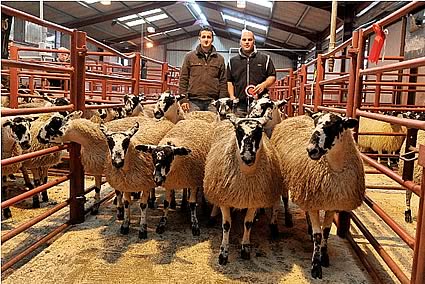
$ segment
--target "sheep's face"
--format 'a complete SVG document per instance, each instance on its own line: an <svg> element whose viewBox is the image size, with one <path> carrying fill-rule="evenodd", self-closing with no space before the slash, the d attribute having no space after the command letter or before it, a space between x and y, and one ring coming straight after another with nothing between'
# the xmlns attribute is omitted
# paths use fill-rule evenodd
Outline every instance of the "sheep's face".
<svg viewBox="0 0 425 284"><path fill-rule="evenodd" d="M138 131L139 127L139 123L136 122L134 126L128 130L123 132L108 132L105 125L101 124L100 128L107 140L108 145L111 156L112 164L115 168L119 169L124 166L126 152L127 152L130 142L130 140L134 134Z"/></svg>
<svg viewBox="0 0 425 284"><path fill-rule="evenodd" d="M82 111L75 111L64 117L61 113L54 115L41 127L37 136L38 141L43 144L54 143L64 143L63 138L65 134L70 121L74 119L82 117Z"/></svg>
<svg viewBox="0 0 425 284"><path fill-rule="evenodd" d="M162 93L155 106L154 111L154 116L157 120L158 119L162 118L165 114L177 101L176 97L170 93L166 92Z"/></svg>
<svg viewBox="0 0 425 284"><path fill-rule="evenodd" d="M273 112L278 110L282 107L287 104L287 100L272 101L268 96L269 95L267 95L255 101L253 101L250 107L251 110L248 116L250 118L259 118L263 117L270 120L273 119Z"/></svg>
<svg viewBox="0 0 425 284"><path fill-rule="evenodd" d="M232 99L228 98L220 98L220 99L212 101L211 103L216 109L220 117L220 120L223 120L227 118L227 115L233 113L234 108L234 104Z"/></svg>
<svg viewBox="0 0 425 284"><path fill-rule="evenodd" d="M37 118L15 117L12 119L10 119L6 121L3 125L3 127L10 127L12 131L12 135L14 139L18 142L22 149L26 150L30 148L31 138L30 132L31 122L37 119Z"/></svg>
<svg viewBox="0 0 425 284"><path fill-rule="evenodd" d="M126 114L127 115L132 115L133 113L133 112L140 103L144 98L143 94L138 96L134 95L125 95L124 98L124 102L125 106L124 106Z"/></svg>
<svg viewBox="0 0 425 284"><path fill-rule="evenodd" d="M316 113L312 115L315 124L315 128L311 137L309 143L307 147L307 151L310 158L314 160L318 160L324 155L329 152L332 148L337 142L343 132L349 128L354 128L359 122L355 119L343 117L339 115L331 113Z"/></svg>
<svg viewBox="0 0 425 284"><path fill-rule="evenodd" d="M161 186L166 180L166 178L171 169L171 165L173 161L175 156L180 155L187 155L192 151L185 147L177 147L169 143L166 145L160 145L156 146L152 145L138 145L134 148L139 151L142 151L146 153L151 153L154 166L154 171L153 173L154 181L157 186Z"/></svg>
<svg viewBox="0 0 425 284"><path fill-rule="evenodd" d="M239 153L242 160L246 165L250 166L255 163L257 151L259 150L262 137L263 127L265 120L249 119L240 119L232 122L235 127L237 143L239 148Z"/></svg>
<svg viewBox="0 0 425 284"><path fill-rule="evenodd" d="M70 104L70 102L67 98L63 97L51 98L44 94L43 95L43 99L47 101L48 103L47 102L46 106L65 106ZM62 111L64 112L58 112L64 117L65 117L70 113L67 111Z"/></svg>

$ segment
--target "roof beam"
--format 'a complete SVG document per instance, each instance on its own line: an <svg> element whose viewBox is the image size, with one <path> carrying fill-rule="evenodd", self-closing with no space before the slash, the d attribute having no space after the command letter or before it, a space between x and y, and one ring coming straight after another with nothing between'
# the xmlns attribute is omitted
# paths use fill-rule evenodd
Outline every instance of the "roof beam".
<svg viewBox="0 0 425 284"><path fill-rule="evenodd" d="M247 20L255 22L263 22L264 24L274 28L282 30L302 36L312 41L317 41L317 34L314 32L312 32L299 28L271 20L259 17L253 13L245 11L242 14L239 10L229 7L225 7L219 4L216 4L205 1L200 1L196 3L200 6L222 12L238 18L244 18Z"/></svg>
<svg viewBox="0 0 425 284"><path fill-rule="evenodd" d="M166 27L159 29L156 30L155 33L159 33L170 30L180 28L182 28L194 25L196 21L195 20L191 20L186 22L181 23L171 26ZM141 35L140 31L139 33L135 33L125 36L117 38L113 38L107 40L110 42L119 43L119 42L137 39L139 39ZM149 36L147 33L146 36Z"/></svg>
<svg viewBox="0 0 425 284"><path fill-rule="evenodd" d="M60 24L70 28L79 28L85 26L94 24L111 20L129 15L145 11L154 9L161 8L175 4L178 1L157 1L159 2L154 2L150 4L133 7L130 9L123 9L104 14L86 19L83 20L79 19L65 23Z"/></svg>

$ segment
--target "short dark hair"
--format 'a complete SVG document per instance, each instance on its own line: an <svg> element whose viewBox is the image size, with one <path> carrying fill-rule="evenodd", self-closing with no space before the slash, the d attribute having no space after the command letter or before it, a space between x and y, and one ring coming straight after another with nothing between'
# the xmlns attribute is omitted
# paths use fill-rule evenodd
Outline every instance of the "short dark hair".
<svg viewBox="0 0 425 284"><path fill-rule="evenodd" d="M212 33L213 36L213 29L209 26L205 26L201 28L198 34L198 36L200 36L202 31L207 31Z"/></svg>

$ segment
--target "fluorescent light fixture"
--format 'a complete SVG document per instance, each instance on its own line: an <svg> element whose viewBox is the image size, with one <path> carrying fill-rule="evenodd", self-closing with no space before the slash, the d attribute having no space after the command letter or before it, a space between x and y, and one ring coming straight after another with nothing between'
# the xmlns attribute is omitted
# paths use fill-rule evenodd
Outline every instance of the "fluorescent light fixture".
<svg viewBox="0 0 425 284"><path fill-rule="evenodd" d="M130 15L118 18L117 20L122 22L125 21L139 17L138 16L137 14L133 14L131 15Z"/></svg>
<svg viewBox="0 0 425 284"><path fill-rule="evenodd" d="M190 12L195 19L202 22L202 25L207 26L209 26L210 25L206 17L203 13L201 9L198 4L194 3L196 2L192 0L193 1L190 1L188 6L187 7Z"/></svg>
<svg viewBox="0 0 425 284"><path fill-rule="evenodd" d="M242 8L240 9L246 8L246 1L244 0L237 0L237 8Z"/></svg>
<svg viewBox="0 0 425 284"><path fill-rule="evenodd" d="M200 14L201 16L202 12L198 4L196 3L190 3L190 4L199 16Z"/></svg>
<svg viewBox="0 0 425 284"><path fill-rule="evenodd" d="M124 24L128 25L130 27L139 25L145 23L145 20L141 19L136 19L138 20L131 21Z"/></svg>
<svg viewBox="0 0 425 284"><path fill-rule="evenodd" d="M169 17L168 16L168 15L164 13L157 15L146 18L147 21L151 22L164 19Z"/></svg>
<svg viewBox="0 0 425 284"><path fill-rule="evenodd" d="M257 29L266 31L266 32L268 31L268 27L266 26L242 19L238 18L225 14L221 13L224 21L226 20L231 21L242 24L243 25L250 26Z"/></svg>
<svg viewBox="0 0 425 284"><path fill-rule="evenodd" d="M163 11L159 8L151 10L149 10L138 14L143 17L144 16L145 16L157 13L161 13Z"/></svg>
<svg viewBox="0 0 425 284"><path fill-rule="evenodd" d="M241 34L241 30L240 30L233 28L227 28L226 30L229 32L240 36ZM256 35L255 36L255 40L258 44L258 42L262 43L265 42L266 39L263 37Z"/></svg>
<svg viewBox="0 0 425 284"><path fill-rule="evenodd" d="M374 7L379 4L380 1L375 1L369 5L358 13L356 16L357 17L359 17L363 15L373 8Z"/></svg>
<svg viewBox="0 0 425 284"><path fill-rule="evenodd" d="M155 31L155 28L151 26L147 27L147 32L152 33L156 32Z"/></svg>
<svg viewBox="0 0 425 284"><path fill-rule="evenodd" d="M166 35L164 34L174 32L182 29L180 28L175 28L177 29L173 29L162 32L157 33L149 35L149 37L151 37L161 35Z"/></svg>
<svg viewBox="0 0 425 284"><path fill-rule="evenodd" d="M245 0L248 2L258 5L268 8L272 9L273 3L271 1L257 0Z"/></svg>
<svg viewBox="0 0 425 284"><path fill-rule="evenodd" d="M88 4L92 4L97 2L100 0L84 0L84 2Z"/></svg>
<svg viewBox="0 0 425 284"><path fill-rule="evenodd" d="M152 42L147 42L146 45L147 48L152 48L154 46Z"/></svg>
<svg viewBox="0 0 425 284"><path fill-rule="evenodd" d="M103 5L111 5L111 1L109 0L103 0L99 2Z"/></svg>

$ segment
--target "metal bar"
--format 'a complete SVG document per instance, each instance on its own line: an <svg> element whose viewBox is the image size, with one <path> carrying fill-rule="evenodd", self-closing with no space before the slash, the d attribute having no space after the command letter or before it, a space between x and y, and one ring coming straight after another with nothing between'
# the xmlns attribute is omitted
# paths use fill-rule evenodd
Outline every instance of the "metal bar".
<svg viewBox="0 0 425 284"><path fill-rule="evenodd" d="M336 113L346 114L346 109L340 108L327 107L323 106L318 106L318 110L323 111L335 112Z"/></svg>
<svg viewBox="0 0 425 284"><path fill-rule="evenodd" d="M413 192L417 195L420 196L420 186L411 181L406 181L401 178L403 177L401 177L390 169L389 169L385 166L378 163L373 159L362 153L360 153L361 158L369 164L380 171L385 174L392 179Z"/></svg>
<svg viewBox="0 0 425 284"><path fill-rule="evenodd" d="M365 197L364 201L377 215L381 217L384 222L406 243L411 249L413 249L415 245L415 239L408 234L400 225L396 222L378 205L368 196L366 194Z"/></svg>
<svg viewBox="0 0 425 284"><path fill-rule="evenodd" d="M1 109L1 116L10 116L27 115L41 113L47 113L65 111L72 111L74 108L74 104L69 104L71 105L61 106L50 107L32 108L11 109Z"/></svg>
<svg viewBox="0 0 425 284"><path fill-rule="evenodd" d="M372 189L376 189L393 190L401 190L405 191L406 189L403 187L398 186L384 185L376 185L368 184L367 183L366 188ZM378 173L381 174L380 172L376 172L377 175ZM374 174L376 173L368 173L370 174Z"/></svg>
<svg viewBox="0 0 425 284"><path fill-rule="evenodd" d="M397 124L405 126L411 128L415 128L425 130L425 121L422 121L411 119L394 117L386 115L375 113L373 113L357 109L355 114L365 117L391 123L392 124Z"/></svg>
<svg viewBox="0 0 425 284"><path fill-rule="evenodd" d="M89 79L98 79L103 80L107 79L114 80L114 82L118 83L119 82L128 82L130 83L135 79L131 78L127 78L115 76L109 75L105 75L96 73L86 72L86 78Z"/></svg>
<svg viewBox="0 0 425 284"><path fill-rule="evenodd" d="M56 146L50 147L46 149L40 150L33 152L20 155L5 159L4 158L1 162L1 167L6 166L15 163L21 162L30 159L40 156L60 151L68 148L68 146L66 145L59 145L61 146Z"/></svg>
<svg viewBox="0 0 425 284"><path fill-rule="evenodd" d="M111 104L97 105L85 105L85 109L98 109L109 108L122 107L125 105L122 103L117 104L109 103Z"/></svg>
<svg viewBox="0 0 425 284"><path fill-rule="evenodd" d="M18 69L16 68L11 67L10 70L10 75L9 86L10 90L9 101L9 106L12 108L17 108L18 106L18 90L19 86ZM18 60L18 54L16 46L11 46L10 51L10 57L11 59Z"/></svg>
<svg viewBox="0 0 425 284"><path fill-rule="evenodd" d="M425 87L425 83L417 83L399 82L364 82L363 85L368 85L385 86L410 86L421 87Z"/></svg>
<svg viewBox="0 0 425 284"><path fill-rule="evenodd" d="M364 235L366 238L374 248L391 270L394 274L400 281L401 283L406 284L410 283L409 279L407 277L399 267L394 261L388 254L386 251L373 236L356 215L352 212L350 214L352 219L356 225Z"/></svg>
<svg viewBox="0 0 425 284"><path fill-rule="evenodd" d="M63 231L70 226L69 222L63 224L45 236L34 243L29 247L25 250L7 262L1 267L1 271L2 273L29 254L34 251L42 245Z"/></svg>
<svg viewBox="0 0 425 284"><path fill-rule="evenodd" d="M32 69L48 71L61 71L63 72L72 74L74 70L71 68L48 65L36 63L17 61L6 59L2 59L1 62L3 66L13 67L18 68Z"/></svg>
<svg viewBox="0 0 425 284"><path fill-rule="evenodd" d="M324 87L319 84L319 82L323 81L325 74L325 59L323 59L321 54L319 54L317 58L317 75L315 84L314 111L318 111L318 106L322 105Z"/></svg>
<svg viewBox="0 0 425 284"><path fill-rule="evenodd" d="M413 106L409 107L405 106L400 108L398 104L397 107L390 106L386 107L380 106L381 107L368 106L364 106L359 109L364 110L372 110L389 111L412 111L425 112L425 108L423 107L415 107Z"/></svg>
<svg viewBox="0 0 425 284"><path fill-rule="evenodd" d="M45 190L50 188L51 187L61 183L69 179L69 175L61 177L35 188L28 191L24 193L7 200L1 203L1 208L3 209L11 206L16 203L21 201Z"/></svg>
<svg viewBox="0 0 425 284"><path fill-rule="evenodd" d="M360 70L360 75L376 74L379 72L394 71L409 68L413 68L423 66L425 65L425 57L421 57L417 58L400 62L377 67ZM397 83L399 82L395 82L393 83Z"/></svg>
<svg viewBox="0 0 425 284"><path fill-rule="evenodd" d="M404 133L387 132L358 132L357 135L370 135L387 136L406 136L406 134Z"/></svg>
<svg viewBox="0 0 425 284"><path fill-rule="evenodd" d="M345 75L333 78L323 80L318 83L321 85L337 83L343 83L349 79L350 75L348 74L346 75ZM342 81L344 82L341 82Z"/></svg>

